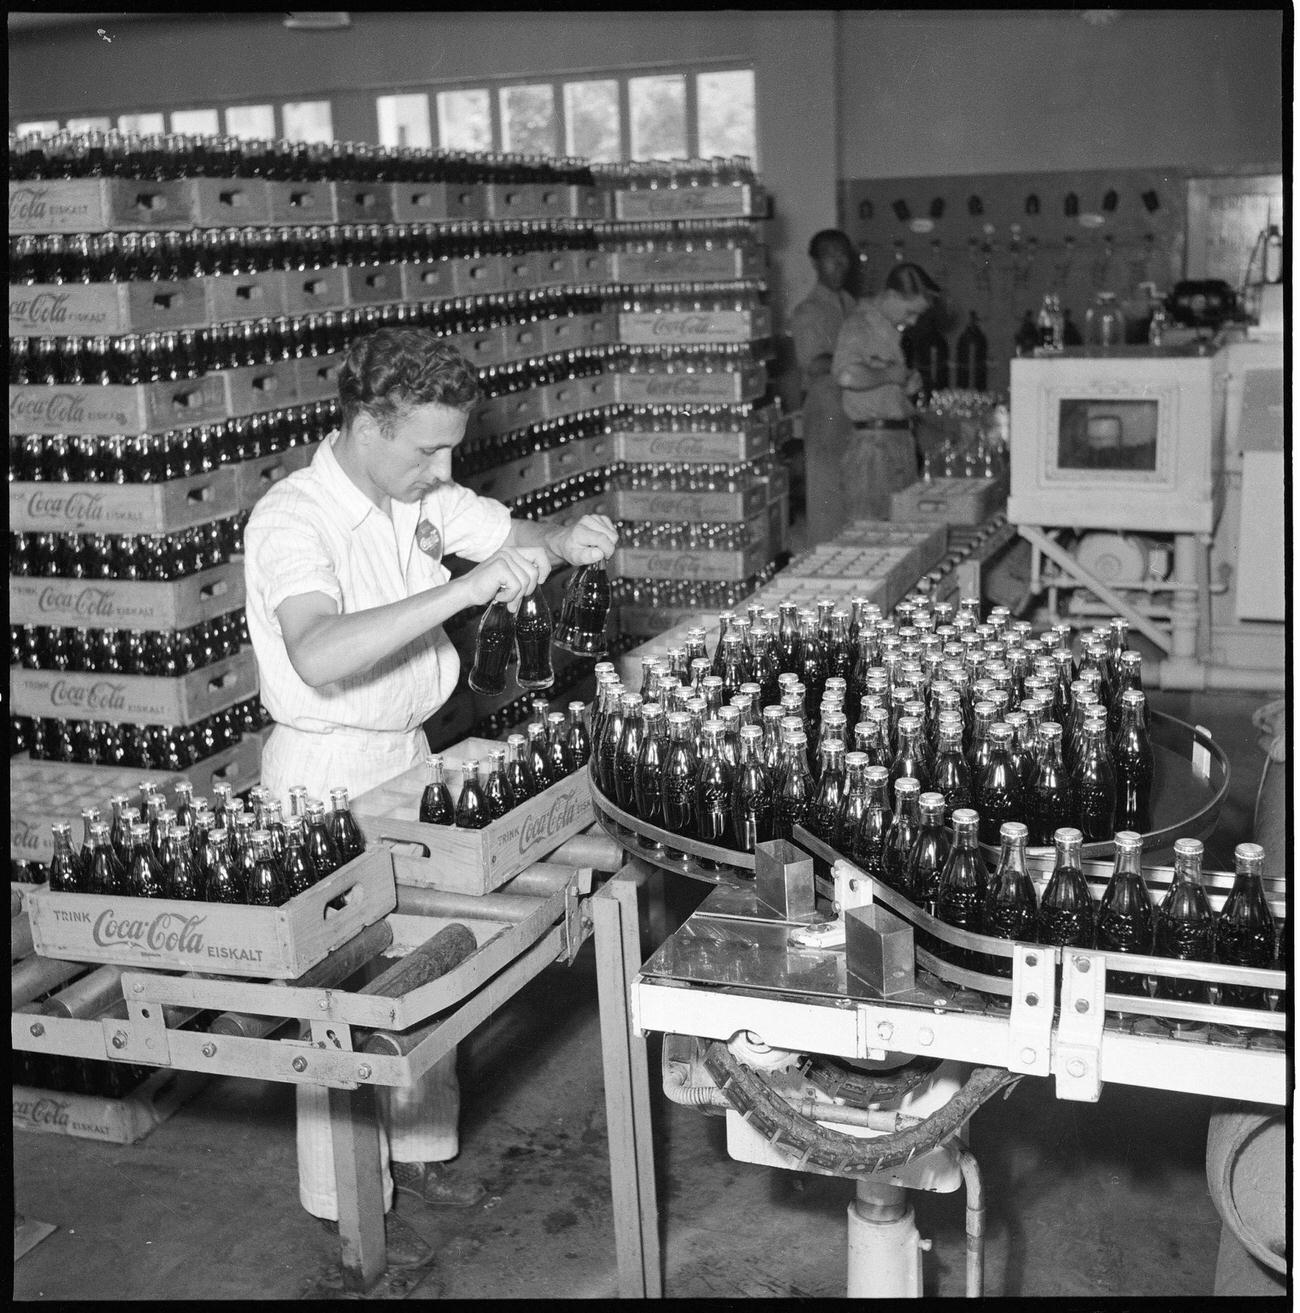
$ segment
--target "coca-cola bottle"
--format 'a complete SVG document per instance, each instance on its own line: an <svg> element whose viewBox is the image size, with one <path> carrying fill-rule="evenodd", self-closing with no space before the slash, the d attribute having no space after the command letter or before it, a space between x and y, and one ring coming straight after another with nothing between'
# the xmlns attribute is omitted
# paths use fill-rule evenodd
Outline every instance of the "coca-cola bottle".
<svg viewBox="0 0 1300 1313"><path fill-rule="evenodd" d="M1021 821L1004 821L1000 828L1000 852L998 864L990 880L982 905L981 932L987 936L1024 943L1035 943L1039 908L1036 892L1025 865L1025 850L1029 828ZM1008 979L1012 973L1011 959L989 954L985 970Z"/></svg>
<svg viewBox="0 0 1300 1313"><path fill-rule="evenodd" d="M504 601L494 601L485 610L480 620L476 639L474 660L468 678L470 689L483 696L498 696L506 689L506 670L515 640L515 618Z"/></svg>
<svg viewBox="0 0 1300 1313"><path fill-rule="evenodd" d="M636 765L644 737L644 728L642 718L642 699L639 693L625 693L620 700L622 724L614 758L614 796L620 808L635 813L635 783Z"/></svg>
<svg viewBox="0 0 1300 1313"><path fill-rule="evenodd" d="M277 865L282 865L287 845L287 834L282 812L282 804L279 799L268 796L263 799L259 828L266 830L270 836L272 849L272 856Z"/></svg>
<svg viewBox="0 0 1300 1313"><path fill-rule="evenodd" d="M227 904L239 904L243 902L243 883L231 857L226 830L221 827L215 827L210 830L203 860L204 890L205 901Z"/></svg>
<svg viewBox="0 0 1300 1313"><path fill-rule="evenodd" d="M660 801L663 828L688 837L694 833L694 793L698 762L694 747L691 717L688 712L680 711L668 714L669 741L661 772Z"/></svg>
<svg viewBox="0 0 1300 1313"><path fill-rule="evenodd" d="M732 822L733 834L740 849L752 853L758 844L774 838L775 820L775 801L770 774L762 760L762 729L756 725L744 725L740 731L740 762L732 784Z"/></svg>
<svg viewBox="0 0 1300 1313"><path fill-rule="evenodd" d="M536 782L539 794L557 781L553 778L547 751L548 742L545 723L536 719L526 724L527 752L528 761Z"/></svg>
<svg viewBox="0 0 1300 1313"><path fill-rule="evenodd" d="M568 721L565 731L565 739L576 768L585 767L591 754L591 744L585 718L585 704L579 699L568 703Z"/></svg>
<svg viewBox="0 0 1300 1313"><path fill-rule="evenodd" d="M1084 836L1085 843L1109 841L1117 826L1116 783L1106 739L1105 714L1099 711L1096 715L1085 720L1081 733L1082 737L1075 765L1071 773L1070 788L1073 817Z"/></svg>
<svg viewBox="0 0 1300 1313"><path fill-rule="evenodd" d="M988 731L995 722L997 711L996 705L990 701L980 700L974 703L972 710L972 733L968 756L972 791L978 807L980 774L987 761L989 752Z"/></svg>
<svg viewBox="0 0 1300 1313"><path fill-rule="evenodd" d="M917 836L909 854L904 882L909 891L908 895L916 905L931 915L936 915L940 879L951 849L951 834L944 824L945 802L942 794L933 791L922 793L919 798L919 826ZM933 936L923 932L918 936L917 945L933 953L935 946Z"/></svg>
<svg viewBox="0 0 1300 1313"><path fill-rule="evenodd" d="M975 810L962 808L953 814L953 843L939 881L935 914L943 923L974 933L981 932L983 903L987 890L987 871L979 850L980 816ZM941 944L936 946L937 954L956 966L974 970L981 970L980 955L971 949L955 949Z"/></svg>
<svg viewBox="0 0 1300 1313"><path fill-rule="evenodd" d="M551 653L553 622L549 604L540 590L535 590L522 599L514 619L514 639L518 662L516 677L521 687L528 689L543 689L551 687L554 681Z"/></svg>
<svg viewBox="0 0 1300 1313"><path fill-rule="evenodd" d="M809 832L824 843L833 844L837 834L846 785L845 776L846 755L843 741L837 738L823 741L819 756L819 771L816 785L806 809L803 825Z"/></svg>
<svg viewBox="0 0 1300 1313"><path fill-rule="evenodd" d="M1095 941L1097 949L1107 953L1150 955L1154 928L1154 911L1140 865L1142 835L1129 831L1120 831L1114 835L1116 854L1112 874L1098 906ZM1139 995L1146 995L1145 977L1114 970L1115 963L1108 961L1106 992Z"/></svg>
<svg viewBox="0 0 1300 1313"><path fill-rule="evenodd" d="M1030 780L1025 805L1030 831L1030 843L1036 846L1045 846L1053 842L1053 837L1061 827L1072 825L1075 820L1071 784L1061 757L1062 731L1059 725L1049 721L1039 725L1037 758L1030 773Z"/></svg>
<svg viewBox="0 0 1300 1313"><path fill-rule="evenodd" d="M659 703L652 702L641 705L641 734L634 761L630 809L642 820L657 827L663 822L661 805L664 761L668 751L663 708ZM625 718L625 736L628 723Z"/></svg>
<svg viewBox="0 0 1300 1313"><path fill-rule="evenodd" d="M118 864L111 845L109 827L101 821L92 826L90 859L84 876L83 891L89 894L110 895L126 892L121 886L123 873Z"/></svg>
<svg viewBox="0 0 1300 1313"><path fill-rule="evenodd" d="M51 826L54 849L48 865L48 886L52 891L68 893L78 892L81 885L79 863L71 845L71 825L59 821Z"/></svg>
<svg viewBox="0 0 1300 1313"><path fill-rule="evenodd" d="M694 798L695 833L702 842L727 847L730 841L731 772L722 751L723 723L717 719L705 720L702 728L701 749L695 777Z"/></svg>
<svg viewBox="0 0 1300 1313"><path fill-rule="evenodd" d="M172 860L167 875L167 898L196 901L203 899L204 890L203 883L194 863L190 841L190 831L188 827L175 825L172 831Z"/></svg>
<svg viewBox="0 0 1300 1313"><path fill-rule="evenodd" d="M547 712L546 718L547 732L547 758L550 775L553 781L557 782L573 772L577 765L570 749L567 739L567 722L564 712Z"/></svg>
<svg viewBox="0 0 1300 1313"><path fill-rule="evenodd" d="M175 810L177 827L191 829L194 821L193 796L193 785L187 780L181 780L176 783L174 790L176 801Z"/></svg>
<svg viewBox="0 0 1300 1313"><path fill-rule="evenodd" d="M1024 812L1024 801L1019 779L1010 756L1011 727L1004 722L996 722L988 729L986 758L975 784L975 794L979 802L980 826L980 841L991 846L1000 843L1001 827L1005 821L1020 819Z"/></svg>
<svg viewBox="0 0 1300 1313"><path fill-rule="evenodd" d="M316 875L306 850L305 821L302 817L294 817L285 826L285 848L281 869L286 898L291 899L307 891L316 881Z"/></svg>
<svg viewBox="0 0 1300 1313"><path fill-rule="evenodd" d="M611 602L611 591L605 561L577 566L567 584L563 596L559 623L555 628L554 641L557 646L576 655L602 655L606 649L605 629Z"/></svg>
<svg viewBox="0 0 1300 1313"><path fill-rule="evenodd" d="M945 801L945 820L950 823L953 811L970 807L973 800L970 767L963 750L963 726L960 718L949 715L947 719L941 716L939 727L939 738L933 784L934 790L942 795Z"/></svg>
<svg viewBox="0 0 1300 1313"><path fill-rule="evenodd" d="M1083 835L1076 827L1062 826L1053 833L1056 857L1053 872L1045 888L1039 905L1037 933L1038 942L1061 947L1092 947L1094 935L1094 902L1081 866Z"/></svg>
<svg viewBox="0 0 1300 1313"><path fill-rule="evenodd" d="M885 882L909 899L915 902L915 892L909 883L910 877L909 861L920 831L919 799L922 792L920 782L911 777L903 776L894 782L895 806L883 853L882 871Z"/></svg>
<svg viewBox="0 0 1300 1313"><path fill-rule="evenodd" d="M539 782L533 770L529 756L528 741L525 735L513 732L506 738L506 780L514 806L518 806L537 794L545 785Z"/></svg>
<svg viewBox="0 0 1300 1313"><path fill-rule="evenodd" d="M417 819L425 824L454 825L454 807L448 787L445 781L445 765L442 757L435 755L428 759L429 777L423 790Z"/></svg>
<svg viewBox="0 0 1300 1313"><path fill-rule="evenodd" d="M1263 847L1253 842L1236 845L1234 856L1236 873L1233 886L1218 916L1215 937L1219 960L1228 965L1266 969L1272 966L1276 939L1276 926L1262 884L1265 856ZM1221 988L1221 1002L1227 1006L1262 1009L1268 1004L1264 990L1248 986L1225 984Z"/></svg>
<svg viewBox="0 0 1300 1313"><path fill-rule="evenodd" d="M1175 841L1173 881L1155 913L1152 953L1156 956L1184 960L1212 961L1214 954L1214 917L1202 883L1203 844L1198 839L1183 838ZM1187 1002L1206 1002L1206 990L1203 982L1160 976L1157 982L1157 997Z"/></svg>
<svg viewBox="0 0 1300 1313"><path fill-rule="evenodd" d="M323 880L341 866L345 860L335 839L326 821L325 803L318 799L309 799L306 808L306 843L307 851L318 880Z"/></svg>
<svg viewBox="0 0 1300 1313"><path fill-rule="evenodd" d="M898 728L899 744L889 768L890 783L895 784L901 778L911 778L917 780L922 789L929 789L931 781L931 772L923 739L923 721L915 715L902 715L899 720Z"/></svg>
<svg viewBox="0 0 1300 1313"><path fill-rule="evenodd" d="M455 827L475 830L486 828L491 822L491 816L480 778L480 764L478 759L468 759L462 763L462 784L457 798L454 817Z"/></svg>
<svg viewBox="0 0 1300 1313"><path fill-rule="evenodd" d="M142 822L132 824L130 832L131 849L126 878L127 893L132 897L160 898L165 896L165 886L162 872L159 867L149 839L149 826Z"/></svg>
<svg viewBox="0 0 1300 1313"><path fill-rule="evenodd" d="M1145 698L1143 692L1129 688L1122 697L1120 729L1111 754L1116 786L1116 825L1120 828L1145 833L1152 829L1151 795L1154 778L1154 752L1143 721Z"/></svg>
<svg viewBox="0 0 1300 1313"><path fill-rule="evenodd" d="M608 708L598 742L593 743L593 758L596 764L597 781L601 792L613 802L616 798L615 767L618 745L623 729L623 699L625 695L620 686L616 697L613 691L615 686L609 686L607 693Z"/></svg>
<svg viewBox="0 0 1300 1313"><path fill-rule="evenodd" d="M848 843L848 854L853 862L869 876L884 881L884 850L893 818L888 803L888 770L885 766L871 765L864 770L868 801Z"/></svg>
<svg viewBox="0 0 1300 1313"><path fill-rule="evenodd" d="M247 869L244 885L244 900L248 905L268 907L279 906L286 899L286 892L280 871L274 860L270 835L266 830L256 829L251 833L249 841L252 860Z"/></svg>
<svg viewBox="0 0 1300 1313"><path fill-rule="evenodd" d="M506 753L505 748L490 748L488 754L489 767L483 786L483 790L492 820L498 820L511 810L514 804L505 771Z"/></svg>
<svg viewBox="0 0 1300 1313"><path fill-rule="evenodd" d="M328 822L331 836L340 855L340 865L350 862L364 851L364 843L358 826L350 810L347 789L343 787L330 788L331 809Z"/></svg>

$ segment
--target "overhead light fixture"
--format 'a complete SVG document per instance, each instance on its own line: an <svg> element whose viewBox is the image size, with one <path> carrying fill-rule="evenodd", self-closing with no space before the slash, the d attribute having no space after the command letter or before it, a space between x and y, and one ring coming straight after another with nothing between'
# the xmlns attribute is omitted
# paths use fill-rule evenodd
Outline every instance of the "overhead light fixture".
<svg viewBox="0 0 1300 1313"><path fill-rule="evenodd" d="M350 13L345 11L336 12L288 12L284 17L283 24L286 28L294 30L314 30L318 31L347 29L350 25Z"/></svg>

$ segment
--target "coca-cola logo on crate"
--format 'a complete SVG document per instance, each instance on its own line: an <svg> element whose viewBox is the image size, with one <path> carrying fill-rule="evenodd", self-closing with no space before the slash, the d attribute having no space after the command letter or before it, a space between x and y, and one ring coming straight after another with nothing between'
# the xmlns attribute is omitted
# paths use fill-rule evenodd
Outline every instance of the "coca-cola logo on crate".
<svg viewBox="0 0 1300 1313"><path fill-rule="evenodd" d="M75 203L66 196L53 200L49 188L17 187L10 190L9 205L9 219L11 225L42 223L65 222L75 218L94 219L97 214L97 208L93 203L93 198L87 197Z"/></svg>
<svg viewBox="0 0 1300 1313"><path fill-rule="evenodd" d="M108 680L98 680L88 684L81 684L60 680L51 687L50 699L52 707L74 707L89 710L123 710L127 707L126 685Z"/></svg>
<svg viewBox="0 0 1300 1313"><path fill-rule="evenodd" d="M58 614L74 616L81 618L110 618L115 614L111 595L105 589L92 586L74 592L47 585L39 592L37 600L38 610L43 614Z"/></svg>
<svg viewBox="0 0 1300 1313"><path fill-rule="evenodd" d="M578 819L581 800L578 790L574 789L560 797L546 813L523 817L518 836L518 851L521 856L527 855L537 847L573 823Z"/></svg>
<svg viewBox="0 0 1300 1313"><path fill-rule="evenodd" d="M44 829L19 816L11 816L11 849L23 853L39 854L45 849Z"/></svg>
<svg viewBox="0 0 1300 1313"><path fill-rule="evenodd" d="M68 1100L61 1100L46 1096L42 1096L34 1099L14 1098L12 1107L14 1120L33 1126L44 1126L67 1130L70 1121L69 1112L72 1103Z"/></svg>
<svg viewBox="0 0 1300 1313"><path fill-rule="evenodd" d="M99 947L119 947L125 945L144 951L194 954L203 952L204 938L200 928L206 921L206 916L163 912L151 918L120 917L111 907L101 912L92 925L92 938Z"/></svg>
<svg viewBox="0 0 1300 1313"><path fill-rule="evenodd" d="M680 317L656 317L651 328L652 336L667 338L698 336L702 337L710 334L711 322L707 315L691 315Z"/></svg>
<svg viewBox="0 0 1300 1313"><path fill-rule="evenodd" d="M74 317L69 312L70 294L62 292L40 291L28 297L15 299L12 294L9 303L9 320L33 326L64 324ZM83 303L76 307L75 322L81 325L103 325L111 318L108 307L96 307Z"/></svg>
<svg viewBox="0 0 1300 1313"><path fill-rule="evenodd" d="M116 433L132 432L135 425L134 412L127 406L116 404L112 395L113 389L101 387L86 392L50 391L45 387L14 390L10 397L9 415L12 422L32 426L31 432L38 425L71 425L84 426L93 420L96 425L113 425L107 428L96 428L95 432ZM53 431L64 431L61 427Z"/></svg>
<svg viewBox="0 0 1300 1313"><path fill-rule="evenodd" d="M58 495L45 490L36 490L31 493L28 500L27 511L30 518L60 519L82 523L103 521L106 513L105 494L97 492L78 491L65 495ZM140 519L139 515L122 514L119 507L119 518L131 520Z"/></svg>

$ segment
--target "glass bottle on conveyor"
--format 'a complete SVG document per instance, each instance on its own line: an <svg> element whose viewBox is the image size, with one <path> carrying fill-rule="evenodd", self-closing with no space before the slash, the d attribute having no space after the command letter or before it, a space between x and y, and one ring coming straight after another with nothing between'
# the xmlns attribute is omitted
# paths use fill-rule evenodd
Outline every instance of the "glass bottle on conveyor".
<svg viewBox="0 0 1300 1313"><path fill-rule="evenodd" d="M1154 925L1154 910L1141 868L1141 835L1131 831L1120 831L1114 835L1115 855L1113 871L1100 900L1097 912L1095 942L1097 949L1109 954L1150 954ZM1117 970L1117 962L1108 959L1106 992L1146 996L1146 977Z"/></svg>
<svg viewBox="0 0 1300 1313"><path fill-rule="evenodd" d="M731 790L733 835L740 850L753 853L757 845L773 839L775 826L775 802L770 775L762 759L762 729L756 725L744 725L740 731L740 763L734 778Z"/></svg>
<svg viewBox="0 0 1300 1313"><path fill-rule="evenodd" d="M883 853L882 871L885 882L911 901L916 902L915 892L910 883L909 859L920 833L919 799L922 793L921 783L913 777L903 776L894 782L895 806Z"/></svg>
<svg viewBox="0 0 1300 1313"><path fill-rule="evenodd" d="M1036 942L1039 906L1035 889L1025 865L1025 849L1029 829L1023 822L1011 820L1002 822L999 833L1000 849L998 864L989 880L981 911L980 930L985 936L1024 943ZM989 955L985 968L989 973L1010 979L1012 972L1012 959Z"/></svg>
<svg viewBox="0 0 1300 1313"><path fill-rule="evenodd" d="M585 717L586 709L583 701L575 700L568 703L568 719L565 731L565 740L575 763L575 768L584 768L590 756L591 745Z"/></svg>
<svg viewBox="0 0 1300 1313"><path fill-rule="evenodd" d="M806 808L803 824L809 832L824 843L833 843L837 830L845 789L845 748L841 738L823 740L820 752L817 782Z"/></svg>
<svg viewBox="0 0 1300 1313"><path fill-rule="evenodd" d="M991 846L1001 842L1001 825L1007 821L1019 821L1024 814L1024 800L1019 780L1010 756L1011 727L1000 720L990 726L987 737L988 749L985 762L976 780L974 792L978 802L980 821L979 833L980 841Z"/></svg>
<svg viewBox="0 0 1300 1313"><path fill-rule="evenodd" d="M428 824L454 825L454 805L445 778L445 763L441 756L435 755L428 758L429 776L422 793L418 816L419 822Z"/></svg>
<svg viewBox="0 0 1300 1313"><path fill-rule="evenodd" d="M661 823L663 828L689 838L695 833L694 818L694 791L698 762L694 747L691 717L687 711L671 712L667 717L669 740L663 764L660 789Z"/></svg>
<svg viewBox="0 0 1300 1313"><path fill-rule="evenodd" d="M1267 969L1273 965L1277 929L1262 884L1265 856L1263 847L1254 843L1241 843L1234 850L1235 880L1217 919L1215 940L1219 962L1229 965ZM1268 1005L1264 990L1248 986L1225 984L1221 988L1221 1003L1227 1006L1262 1009Z"/></svg>
<svg viewBox="0 0 1300 1313"><path fill-rule="evenodd" d="M1055 849L1055 864L1039 904L1037 931L1038 942L1051 946L1092 948L1094 938L1094 900L1082 870L1081 857L1083 841L1082 832L1075 827L1063 826L1054 831L1052 839Z"/></svg>
<svg viewBox="0 0 1300 1313"><path fill-rule="evenodd" d="M1116 825L1120 828L1148 834L1153 828L1151 798L1154 779L1154 752L1144 724L1145 696L1141 691L1130 688L1123 695L1121 702L1121 718L1119 731L1111 753L1116 787Z"/></svg>
<svg viewBox="0 0 1300 1313"><path fill-rule="evenodd" d="M892 820L888 799L888 770L885 766L869 765L865 771L867 801L861 816L849 840L847 854L852 862L873 878L883 880L884 850Z"/></svg>
<svg viewBox="0 0 1300 1313"><path fill-rule="evenodd" d="M951 834L944 824L945 804L942 793L932 791L921 794L918 801L919 826L916 840L909 853L905 881L911 900L919 907L933 916L937 914L939 883L951 849ZM928 932L919 932L917 939L918 946L935 952L935 940Z"/></svg>
<svg viewBox="0 0 1300 1313"><path fill-rule="evenodd" d="M709 719L702 725L701 746L694 787L694 816L696 836L705 843L718 846L728 846L730 837L731 774L722 749L723 726L721 720Z"/></svg>
<svg viewBox="0 0 1300 1313"><path fill-rule="evenodd" d="M988 882L987 871L979 850L980 815L973 809L958 809L953 816L953 843L940 879L936 905L936 916L947 925L974 933L980 933L983 904ZM936 953L954 965L973 970L981 970L980 955L973 950L955 948L940 943Z"/></svg>
<svg viewBox="0 0 1300 1313"><path fill-rule="evenodd" d="M1156 910L1152 952L1155 956L1184 960L1213 961L1214 952L1214 916L1202 883L1203 844L1197 839L1183 838L1175 841L1173 877L1170 887ZM1195 1003L1207 1002L1205 982L1157 977L1157 997Z"/></svg>
<svg viewBox="0 0 1300 1313"><path fill-rule="evenodd" d="M660 827L663 823L662 807L663 769L668 749L663 708L658 702L642 704L640 740L633 763L631 798L631 805L626 808L648 824Z"/></svg>

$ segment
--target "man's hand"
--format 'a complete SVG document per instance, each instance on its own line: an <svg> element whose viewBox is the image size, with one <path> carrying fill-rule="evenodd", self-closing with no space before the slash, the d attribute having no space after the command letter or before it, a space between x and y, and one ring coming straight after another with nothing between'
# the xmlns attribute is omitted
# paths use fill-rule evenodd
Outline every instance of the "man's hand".
<svg viewBox="0 0 1300 1313"><path fill-rule="evenodd" d="M592 564L609 558L617 547L618 535L613 521L604 515L588 514L559 532L550 544L552 550L564 560L574 565Z"/></svg>
<svg viewBox="0 0 1300 1313"><path fill-rule="evenodd" d="M534 591L549 576L550 566L545 550L535 547L503 547L471 570L458 581L466 587L471 602L476 605L487 605L494 601L505 601L512 613L516 613L523 598Z"/></svg>

